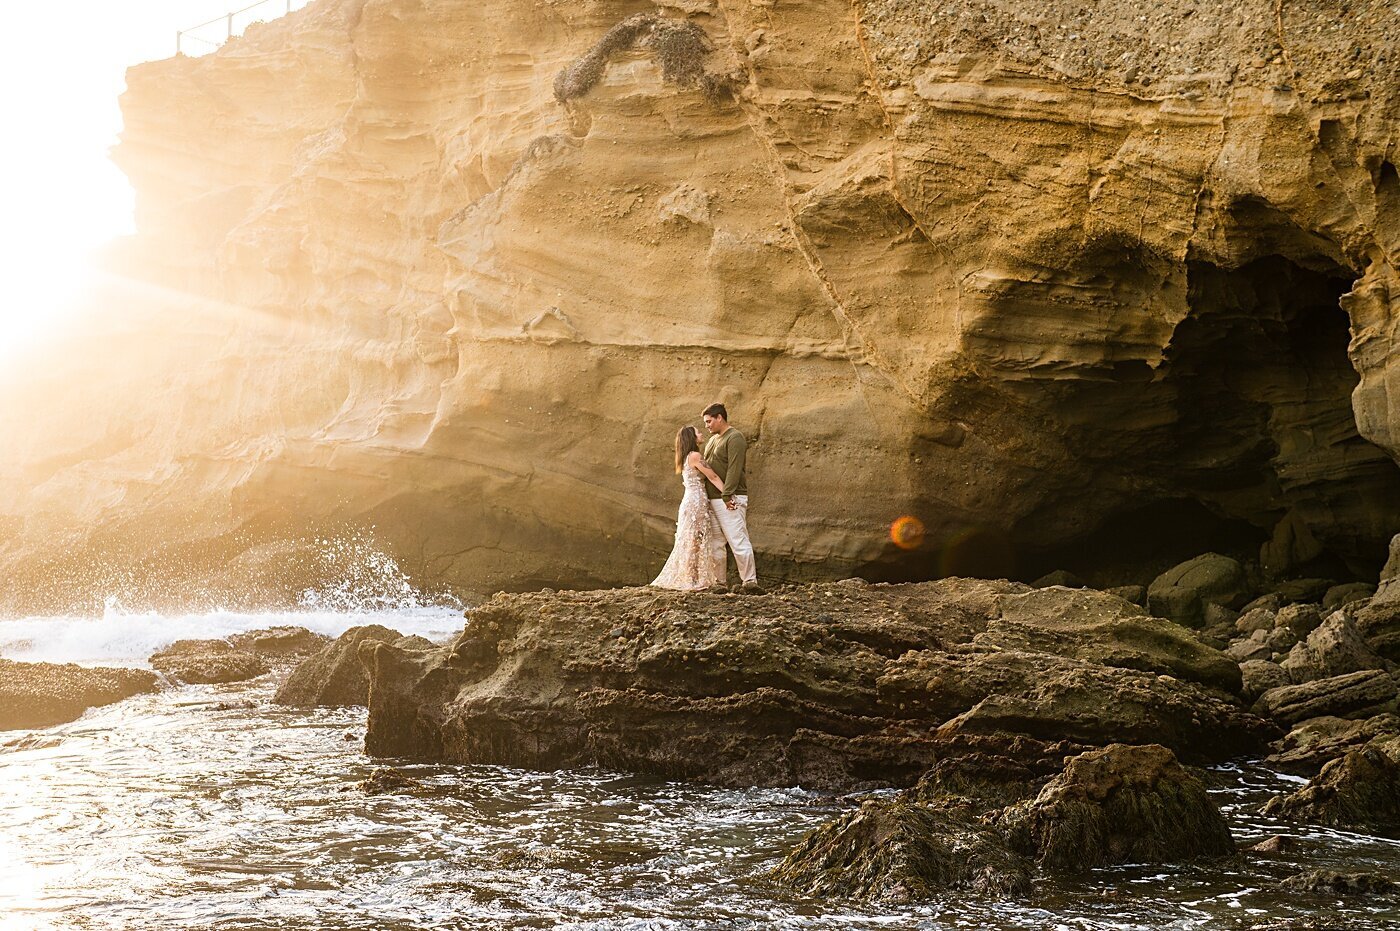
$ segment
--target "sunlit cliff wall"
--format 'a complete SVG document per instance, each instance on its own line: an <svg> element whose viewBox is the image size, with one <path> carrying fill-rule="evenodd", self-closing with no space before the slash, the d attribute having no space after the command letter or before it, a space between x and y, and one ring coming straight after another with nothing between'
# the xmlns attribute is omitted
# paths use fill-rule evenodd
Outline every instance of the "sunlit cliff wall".
<svg viewBox="0 0 1400 931"><path fill-rule="evenodd" d="M138 191L138 229L90 329L7 402L0 536L9 602L55 600L120 579L190 578L293 591L316 535L362 530L426 587L464 590L647 581L666 553L680 489L668 463L673 432L715 399L753 439L751 527L768 576L1028 574L1063 564L1106 580L1212 547L1252 551L1265 573L1374 571L1400 521L1400 413L1392 412L1400 194L1396 149L1400 17L1388 3L1028 2L1021 0L727 0L516 2L501 0L323 0L200 59L176 58L131 69L117 160ZM696 23L709 45L699 64L727 94L665 79L654 48L618 50L593 88L561 103L554 79L621 21L640 12ZM907 512L928 527L923 545L905 552L888 543L889 521Z"/></svg>

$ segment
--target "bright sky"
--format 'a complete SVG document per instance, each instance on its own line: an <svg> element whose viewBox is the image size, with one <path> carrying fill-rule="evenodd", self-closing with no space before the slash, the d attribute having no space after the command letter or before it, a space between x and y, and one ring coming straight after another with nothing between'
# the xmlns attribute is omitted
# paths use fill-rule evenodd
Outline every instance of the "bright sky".
<svg viewBox="0 0 1400 931"><path fill-rule="evenodd" d="M0 264L5 285L0 294L0 365L17 356L66 313L89 280L91 255L106 241L132 231L132 190L107 155L122 127L117 98L124 88L124 70L130 64L172 56L176 32L250 4L255 0L36 0L5 4L5 20L0 32L0 112L5 128L0 145ZM272 18L285 12L286 0L271 0L265 6L235 19L239 29L251 18ZM198 33L216 39L225 32L216 25ZM191 40L186 50L202 52L212 47Z"/></svg>

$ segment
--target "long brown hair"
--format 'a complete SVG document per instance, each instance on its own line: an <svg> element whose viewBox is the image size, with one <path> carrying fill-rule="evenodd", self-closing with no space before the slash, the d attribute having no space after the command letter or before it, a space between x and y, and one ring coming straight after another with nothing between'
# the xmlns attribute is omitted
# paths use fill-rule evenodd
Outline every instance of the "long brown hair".
<svg viewBox="0 0 1400 931"><path fill-rule="evenodd" d="M698 434L695 426L687 425L680 428L676 436L675 444L676 458L676 473L681 472L689 453L699 451Z"/></svg>

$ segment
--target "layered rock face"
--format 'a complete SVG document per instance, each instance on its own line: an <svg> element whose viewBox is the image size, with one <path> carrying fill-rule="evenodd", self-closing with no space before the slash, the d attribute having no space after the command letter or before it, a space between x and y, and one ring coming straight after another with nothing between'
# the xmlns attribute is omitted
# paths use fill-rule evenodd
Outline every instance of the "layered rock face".
<svg viewBox="0 0 1400 931"><path fill-rule="evenodd" d="M84 591L182 575L293 591L309 573L306 538L344 528L367 530L423 585L468 589L646 581L668 549L676 498L668 456L674 430L720 399L751 440L752 533L769 576L1033 574L1063 565L1102 585L1210 548L1254 552L1268 574L1328 563L1327 576L1374 571L1400 515L1400 419L1391 412L1394 268L1400 247L1395 10L1377 0L1339 4L1213 3L818 0L793 5L716 0L449 3L445 0L323 0L206 56L132 68L117 159L138 190L139 229L104 315L31 377L0 423L13 438L1 470L0 557L9 603L70 602ZM704 34L698 46L646 32L598 47L610 28L639 13L692 22ZM906 551L889 543L889 522L906 513L924 522L923 544ZM98 561L120 570L98 582L87 571Z"/></svg>
<svg viewBox="0 0 1400 931"><path fill-rule="evenodd" d="M730 785L803 785L843 789L870 783L909 785L938 761L960 760L981 779L1004 771L1024 780L1057 772L1068 754L1121 741L1161 743L1190 760L1222 760L1261 749L1273 730L1229 694L1240 686L1238 666L1184 629L1101 592L1033 589L1014 583L953 579L916 585L870 586L858 581L796 587L765 597L660 592L655 589L502 595L474 611L467 627L450 648L426 652L375 642L358 647L369 674L366 750L373 755L555 769L598 763L613 768Z"/></svg>

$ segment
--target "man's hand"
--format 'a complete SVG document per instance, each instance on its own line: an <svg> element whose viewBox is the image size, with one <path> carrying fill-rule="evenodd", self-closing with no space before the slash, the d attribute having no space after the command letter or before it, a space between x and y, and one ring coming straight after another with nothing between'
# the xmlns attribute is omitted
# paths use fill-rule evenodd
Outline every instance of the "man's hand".
<svg viewBox="0 0 1400 931"><path fill-rule="evenodd" d="M731 498L725 501L725 505L727 509L732 510L736 510L738 506L736 501Z"/></svg>

